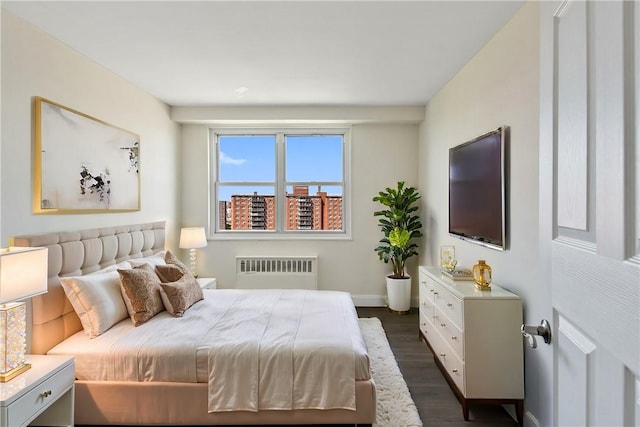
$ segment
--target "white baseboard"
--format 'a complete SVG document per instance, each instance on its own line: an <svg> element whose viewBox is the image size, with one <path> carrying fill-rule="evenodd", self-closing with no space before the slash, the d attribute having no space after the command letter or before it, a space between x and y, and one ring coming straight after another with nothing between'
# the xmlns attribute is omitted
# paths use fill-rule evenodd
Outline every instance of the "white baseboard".
<svg viewBox="0 0 640 427"><path fill-rule="evenodd" d="M527 427L540 427L539 421L536 418L531 412L525 410L524 419L524 426Z"/></svg>
<svg viewBox="0 0 640 427"><path fill-rule="evenodd" d="M355 295L351 294L355 307L387 307L388 305L387 299L386 295ZM411 307L419 307L419 300L417 296L412 298L411 303Z"/></svg>
<svg viewBox="0 0 640 427"><path fill-rule="evenodd" d="M352 295L352 299L355 306L360 307L386 307L387 303L386 296L376 295Z"/></svg>
<svg viewBox="0 0 640 427"><path fill-rule="evenodd" d="M525 409L524 415L523 417L524 427L540 427L539 422L533 414ZM505 410L511 417L515 421L517 421L517 417L514 405L509 404L501 405Z"/></svg>

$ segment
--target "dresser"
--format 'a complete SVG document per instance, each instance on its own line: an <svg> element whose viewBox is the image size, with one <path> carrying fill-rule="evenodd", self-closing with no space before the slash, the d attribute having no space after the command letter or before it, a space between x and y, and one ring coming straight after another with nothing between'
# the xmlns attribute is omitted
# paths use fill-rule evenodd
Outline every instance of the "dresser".
<svg viewBox="0 0 640 427"><path fill-rule="evenodd" d="M523 354L523 341L520 329L523 320L522 303L520 297L491 283L491 291L477 290L473 281L455 281L441 274L440 268L420 266L419 271L419 334L433 353L434 359L462 406L464 419L469 420L469 403L502 404L515 404L518 423L523 424L524 375Z"/></svg>

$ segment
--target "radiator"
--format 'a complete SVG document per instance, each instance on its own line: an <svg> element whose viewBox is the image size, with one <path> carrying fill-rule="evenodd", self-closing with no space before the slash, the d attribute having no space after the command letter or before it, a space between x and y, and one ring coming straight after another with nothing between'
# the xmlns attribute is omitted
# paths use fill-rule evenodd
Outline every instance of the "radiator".
<svg viewBox="0 0 640 427"><path fill-rule="evenodd" d="M236 260L236 288L251 289L317 289L317 256L238 256Z"/></svg>

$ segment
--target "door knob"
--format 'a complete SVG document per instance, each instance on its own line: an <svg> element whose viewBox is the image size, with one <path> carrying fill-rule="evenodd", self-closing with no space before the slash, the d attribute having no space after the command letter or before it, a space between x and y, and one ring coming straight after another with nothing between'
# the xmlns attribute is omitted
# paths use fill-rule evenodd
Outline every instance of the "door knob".
<svg viewBox="0 0 640 427"><path fill-rule="evenodd" d="M551 328L549 322L544 318L539 326L529 326L522 324L521 328L521 332L524 337L527 338L530 348L536 348L537 346L535 336L542 336L546 344L550 344L551 340Z"/></svg>

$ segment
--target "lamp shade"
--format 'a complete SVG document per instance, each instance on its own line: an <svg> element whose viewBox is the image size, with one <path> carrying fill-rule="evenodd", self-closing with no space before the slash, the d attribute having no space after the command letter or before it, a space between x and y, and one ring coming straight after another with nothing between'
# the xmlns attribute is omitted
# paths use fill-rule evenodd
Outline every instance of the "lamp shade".
<svg viewBox="0 0 640 427"><path fill-rule="evenodd" d="M189 249L201 248L207 246L207 239L204 227L187 227L181 229L181 233L180 237L179 246L180 248Z"/></svg>
<svg viewBox="0 0 640 427"><path fill-rule="evenodd" d="M41 247L11 247L7 249L0 249L0 304L28 298L47 292L48 262L48 249Z"/></svg>

